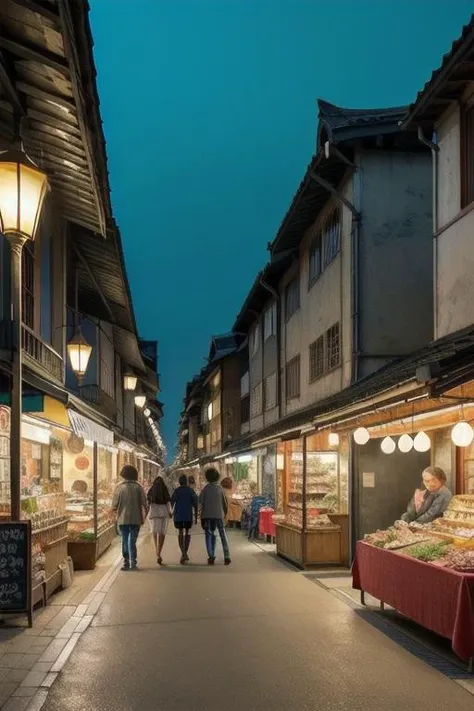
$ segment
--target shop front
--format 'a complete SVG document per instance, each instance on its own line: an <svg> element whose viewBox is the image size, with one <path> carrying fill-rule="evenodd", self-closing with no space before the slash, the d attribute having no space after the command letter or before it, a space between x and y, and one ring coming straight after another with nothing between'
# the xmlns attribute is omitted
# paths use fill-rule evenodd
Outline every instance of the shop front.
<svg viewBox="0 0 474 711"><path fill-rule="evenodd" d="M276 537L278 554L303 568L314 565L347 565L349 528L348 507L348 449L347 438L337 438L337 442L329 443L328 432L300 436L278 443L276 460L277 478Z"/></svg>
<svg viewBox="0 0 474 711"><path fill-rule="evenodd" d="M259 510L262 506L274 513L276 497L276 445L270 445L266 447L248 450L225 458L222 479L230 488L230 505L228 515L229 524L241 522L245 512L251 517L252 502L255 502L254 522L249 521L249 527L258 526L258 518Z"/></svg>

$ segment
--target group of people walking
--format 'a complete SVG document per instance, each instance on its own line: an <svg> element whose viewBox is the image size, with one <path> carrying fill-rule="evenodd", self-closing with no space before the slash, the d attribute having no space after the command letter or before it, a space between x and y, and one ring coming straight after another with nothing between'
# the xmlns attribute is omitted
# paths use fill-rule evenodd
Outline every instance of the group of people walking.
<svg viewBox="0 0 474 711"><path fill-rule="evenodd" d="M199 515L204 533L209 566L214 565L216 558L216 537L218 533L222 546L225 565L229 565L231 561L225 523L228 507L228 502L224 491L219 484L220 474L216 469L210 468L204 473L207 483L198 497L195 491L195 479L182 474L179 479L179 485L171 495L163 478L159 475L155 480L147 495L138 481L138 473L135 467L127 464L121 471L122 482L118 485L114 494L112 507L116 515L118 528L122 539L123 570L132 570L137 568L137 541L140 529L147 516L156 547L157 564L163 565L162 554L169 521L173 519L174 525L178 532L178 541L181 554L180 563L184 566L189 560L188 553L191 541L192 526L197 524Z"/></svg>

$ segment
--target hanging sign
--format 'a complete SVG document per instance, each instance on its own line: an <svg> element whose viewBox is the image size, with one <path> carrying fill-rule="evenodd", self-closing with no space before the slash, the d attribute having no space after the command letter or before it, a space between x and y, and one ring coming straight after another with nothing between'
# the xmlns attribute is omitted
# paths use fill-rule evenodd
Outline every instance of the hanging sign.
<svg viewBox="0 0 474 711"><path fill-rule="evenodd" d="M79 437L107 446L113 446L114 442L114 437L113 432L78 413L74 410L68 409L68 414L74 433Z"/></svg>
<svg viewBox="0 0 474 711"><path fill-rule="evenodd" d="M31 553L32 541L30 520L22 522L0 522L0 614L25 614L28 618L29 626L32 627L31 564Z"/></svg>

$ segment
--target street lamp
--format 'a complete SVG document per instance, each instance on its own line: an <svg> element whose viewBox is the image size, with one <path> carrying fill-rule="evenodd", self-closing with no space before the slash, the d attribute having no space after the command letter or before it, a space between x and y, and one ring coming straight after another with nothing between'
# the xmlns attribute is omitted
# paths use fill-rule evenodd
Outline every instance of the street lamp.
<svg viewBox="0 0 474 711"><path fill-rule="evenodd" d="M92 347L84 337L79 329L77 329L76 333L68 343L66 347L71 366L77 378L80 386L82 384L82 380L87 370L87 368L92 351Z"/></svg>
<svg viewBox="0 0 474 711"><path fill-rule="evenodd" d="M138 378L132 373L127 373L125 374L124 375L124 389L127 391L133 391L136 389L137 383Z"/></svg>
<svg viewBox="0 0 474 711"><path fill-rule="evenodd" d="M12 520L20 520L21 512L21 430L22 406L22 250L25 243L35 238L44 201L48 188L47 176L31 161L24 151L20 140L10 149L0 153L0 230L10 243L11 261L11 287L13 352L12 373L10 451L11 513Z"/></svg>
<svg viewBox="0 0 474 711"><path fill-rule="evenodd" d="M146 396L144 395L138 395L134 397L135 405L135 406L140 409L144 407L146 402Z"/></svg>

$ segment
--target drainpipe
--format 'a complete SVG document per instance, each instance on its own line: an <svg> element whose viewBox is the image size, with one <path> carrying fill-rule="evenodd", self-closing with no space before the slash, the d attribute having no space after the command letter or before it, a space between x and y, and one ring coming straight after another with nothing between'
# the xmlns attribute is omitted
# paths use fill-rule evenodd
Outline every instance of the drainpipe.
<svg viewBox="0 0 474 711"><path fill-rule="evenodd" d="M418 137L419 141L431 150L432 159L433 189L433 276L434 283L433 285L434 333L434 338L437 339L438 331L438 326L437 322L438 314L438 240L437 236L438 228L438 184L439 150L439 146L432 141L426 138L420 125L418 128Z"/></svg>
<svg viewBox="0 0 474 711"><path fill-rule="evenodd" d="M281 315L281 299L279 293L272 287L264 281L263 276L260 276L260 283L275 299L276 303L277 333L276 331L277 349L277 359L276 363L277 369L277 389L278 411L279 420L282 416L281 395Z"/></svg>

